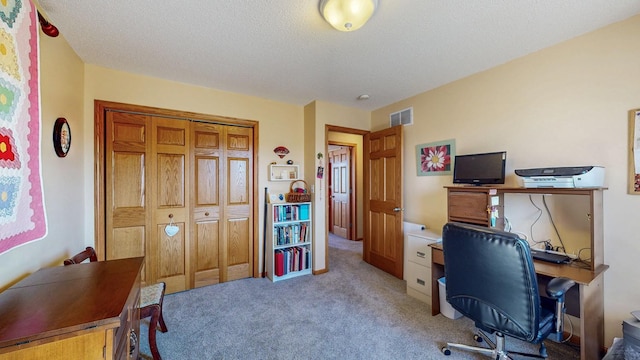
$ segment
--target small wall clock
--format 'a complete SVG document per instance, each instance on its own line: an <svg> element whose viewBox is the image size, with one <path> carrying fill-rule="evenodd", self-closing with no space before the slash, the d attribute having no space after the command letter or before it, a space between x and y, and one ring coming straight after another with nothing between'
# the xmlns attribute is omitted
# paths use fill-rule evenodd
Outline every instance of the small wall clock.
<svg viewBox="0 0 640 360"><path fill-rule="evenodd" d="M53 141L54 149L58 157L65 157L68 153L70 149L71 143L71 132L69 124L65 118L58 118L55 122L53 132Z"/></svg>

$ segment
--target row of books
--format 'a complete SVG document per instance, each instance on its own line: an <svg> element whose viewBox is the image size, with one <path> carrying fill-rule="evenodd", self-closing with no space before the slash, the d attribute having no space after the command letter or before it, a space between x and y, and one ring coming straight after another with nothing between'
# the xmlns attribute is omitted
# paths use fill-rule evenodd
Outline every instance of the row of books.
<svg viewBox="0 0 640 360"><path fill-rule="evenodd" d="M285 205L279 205L273 206L273 216L274 222L294 221L301 220L309 220L309 204L305 204L293 205L287 204Z"/></svg>
<svg viewBox="0 0 640 360"><path fill-rule="evenodd" d="M311 253L308 247L293 247L285 249L279 249L274 252L274 274L277 276L283 276L289 273L308 269L311 264Z"/></svg>
<svg viewBox="0 0 640 360"><path fill-rule="evenodd" d="M274 245L286 245L299 243L304 242L308 242L309 235L307 231L308 223L298 223L285 226L278 226L274 227Z"/></svg>

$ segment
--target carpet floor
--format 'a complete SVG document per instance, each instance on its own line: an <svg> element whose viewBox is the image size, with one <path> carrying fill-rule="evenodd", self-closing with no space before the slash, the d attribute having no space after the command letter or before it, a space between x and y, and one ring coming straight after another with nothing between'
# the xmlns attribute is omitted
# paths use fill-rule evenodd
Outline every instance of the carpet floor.
<svg viewBox="0 0 640 360"><path fill-rule="evenodd" d="M406 283L362 261L362 243L329 236L329 272L318 276L309 275L274 283L265 278L249 278L167 295L164 301L164 316L169 332L157 334L158 348L164 360L201 359L460 359L488 359L483 356L456 349L448 358L440 350L448 341L473 345L474 324L466 318L451 320L442 315L432 316L430 306L406 295ZM550 359L579 359L579 352L574 346L546 341ZM142 320L141 325L141 359L151 359L147 338L148 320ZM537 352L537 347L514 339L507 339L507 349Z"/></svg>

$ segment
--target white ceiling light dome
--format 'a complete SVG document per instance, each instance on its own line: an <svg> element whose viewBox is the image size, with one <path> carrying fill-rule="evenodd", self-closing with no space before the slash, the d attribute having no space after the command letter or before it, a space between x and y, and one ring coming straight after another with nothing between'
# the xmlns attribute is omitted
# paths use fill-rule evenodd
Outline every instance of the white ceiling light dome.
<svg viewBox="0 0 640 360"><path fill-rule="evenodd" d="M342 31L353 31L358 29L364 25L371 17L377 8L378 0L321 0L319 6L320 12L326 21L336 29Z"/></svg>

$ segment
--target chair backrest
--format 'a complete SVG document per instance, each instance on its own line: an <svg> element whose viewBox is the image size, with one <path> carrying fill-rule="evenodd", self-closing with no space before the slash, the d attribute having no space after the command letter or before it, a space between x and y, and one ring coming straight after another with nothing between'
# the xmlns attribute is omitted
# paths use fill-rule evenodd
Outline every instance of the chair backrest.
<svg viewBox="0 0 640 360"><path fill-rule="evenodd" d="M81 263L86 260L89 259L90 262L94 262L98 260L97 255L93 247L85 247L87 248L83 251L77 254L71 258L64 260L64 266L68 265L77 264Z"/></svg>
<svg viewBox="0 0 640 360"><path fill-rule="evenodd" d="M495 331L526 341L532 341L537 338L541 310L537 279L528 243L515 234L473 225L458 223L448 223L443 228L443 247L445 262L446 297L451 306L467 317L475 321L477 327L484 330Z"/></svg>

